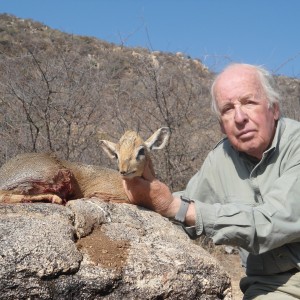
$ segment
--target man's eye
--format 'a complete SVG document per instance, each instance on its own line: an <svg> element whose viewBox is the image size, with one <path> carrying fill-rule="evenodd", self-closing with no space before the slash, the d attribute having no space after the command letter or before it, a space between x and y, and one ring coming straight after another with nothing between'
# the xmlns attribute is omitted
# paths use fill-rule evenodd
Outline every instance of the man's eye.
<svg viewBox="0 0 300 300"><path fill-rule="evenodd" d="M252 100L249 100L245 103L248 104L255 105L256 103L256 102Z"/></svg>
<svg viewBox="0 0 300 300"><path fill-rule="evenodd" d="M253 105L257 103L258 102L254 100L256 99L252 96L248 96L250 97L246 97L242 99L241 100L241 104L253 104Z"/></svg>
<svg viewBox="0 0 300 300"><path fill-rule="evenodd" d="M245 107L251 109L249 108L254 108L257 104L255 101L251 100L247 101L242 105Z"/></svg>
<svg viewBox="0 0 300 300"><path fill-rule="evenodd" d="M232 107L226 107L222 109L222 114L227 114L231 112L232 111Z"/></svg>

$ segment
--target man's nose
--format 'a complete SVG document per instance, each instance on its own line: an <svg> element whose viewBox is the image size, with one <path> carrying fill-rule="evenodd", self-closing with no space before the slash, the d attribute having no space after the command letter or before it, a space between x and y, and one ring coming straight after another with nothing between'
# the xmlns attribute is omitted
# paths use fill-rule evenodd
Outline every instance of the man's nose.
<svg viewBox="0 0 300 300"><path fill-rule="evenodd" d="M242 107L238 107L240 106L236 107L235 108L235 116L234 116L236 124L237 123L243 123L248 120L248 115L243 111Z"/></svg>

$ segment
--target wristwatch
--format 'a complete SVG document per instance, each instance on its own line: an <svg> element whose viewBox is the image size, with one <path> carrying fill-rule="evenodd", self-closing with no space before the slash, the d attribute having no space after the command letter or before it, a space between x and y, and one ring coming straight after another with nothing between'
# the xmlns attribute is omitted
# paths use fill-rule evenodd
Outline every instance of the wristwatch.
<svg viewBox="0 0 300 300"><path fill-rule="evenodd" d="M184 196L180 196L181 202L180 207L177 213L174 218L175 221L178 222L179 222L184 225L185 223L185 219L188 208L190 203L194 202L194 201Z"/></svg>
<svg viewBox="0 0 300 300"><path fill-rule="evenodd" d="M172 222L177 225L181 225L180 226L188 235L191 239L195 239L198 237L196 233L196 226L186 226L185 221L186 214L190 203L194 202L194 201L184 196L180 196L181 202L180 207L177 213L174 218L171 219Z"/></svg>

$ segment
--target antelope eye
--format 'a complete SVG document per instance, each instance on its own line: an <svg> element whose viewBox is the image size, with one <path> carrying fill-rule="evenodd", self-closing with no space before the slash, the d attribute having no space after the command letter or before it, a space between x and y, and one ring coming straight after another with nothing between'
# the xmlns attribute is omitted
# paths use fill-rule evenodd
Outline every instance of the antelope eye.
<svg viewBox="0 0 300 300"><path fill-rule="evenodd" d="M114 153L114 157L117 161L118 160L118 156L117 153Z"/></svg>
<svg viewBox="0 0 300 300"><path fill-rule="evenodd" d="M137 159L141 159L141 156L145 156L145 150L146 149L142 148L138 151L137 158Z"/></svg>

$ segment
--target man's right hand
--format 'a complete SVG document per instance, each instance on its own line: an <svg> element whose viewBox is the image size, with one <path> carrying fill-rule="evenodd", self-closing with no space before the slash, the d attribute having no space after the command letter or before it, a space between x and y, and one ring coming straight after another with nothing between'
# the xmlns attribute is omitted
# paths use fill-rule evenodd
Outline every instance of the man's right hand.
<svg viewBox="0 0 300 300"><path fill-rule="evenodd" d="M127 180L123 179L123 186L126 193L129 199L130 203L148 208L157 212L163 215L163 216L170 217L169 214L172 213L168 211L174 199L167 185L163 183L154 177L151 167L147 163L142 177L136 177L132 179Z"/></svg>

